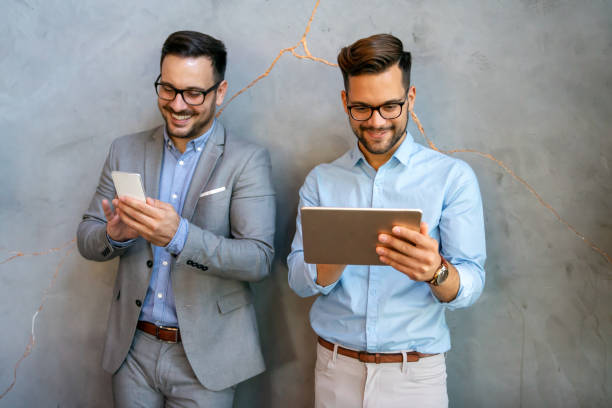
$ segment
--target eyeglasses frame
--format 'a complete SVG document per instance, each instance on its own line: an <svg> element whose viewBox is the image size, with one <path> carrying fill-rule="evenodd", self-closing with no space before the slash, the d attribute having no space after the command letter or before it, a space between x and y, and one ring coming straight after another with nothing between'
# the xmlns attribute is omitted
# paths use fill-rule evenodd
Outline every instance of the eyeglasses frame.
<svg viewBox="0 0 612 408"><path fill-rule="evenodd" d="M197 88L178 89L170 84L161 82L158 81L162 78L160 73L159 75L154 83L155 91L159 98L165 101L171 101L175 100L177 95L180 94L182 98L185 103L191 106L199 106L204 104L207 95L213 91L217 89L223 80L219 81L215 84L209 88L205 90ZM193 104L186 101L183 94L186 91L196 91L202 93L203 97L202 103L197 104ZM159 96L158 87L160 85L169 87L173 89L175 94L172 99L165 99Z"/></svg>
<svg viewBox="0 0 612 408"><path fill-rule="evenodd" d="M384 119L390 120L398 118L403 112L403 107L408 100L408 94L407 94L402 102L385 103L375 107L366 105L347 105L347 109L351 118L356 121L363 122L369 120L372 116L376 110L380 116ZM400 107L400 111L398 115L392 118L387 118L381 113L380 108L386 105L390 105L391 104L398 104ZM365 119L357 119L353 116L352 109L356 107L366 107L370 108L370 115Z"/></svg>

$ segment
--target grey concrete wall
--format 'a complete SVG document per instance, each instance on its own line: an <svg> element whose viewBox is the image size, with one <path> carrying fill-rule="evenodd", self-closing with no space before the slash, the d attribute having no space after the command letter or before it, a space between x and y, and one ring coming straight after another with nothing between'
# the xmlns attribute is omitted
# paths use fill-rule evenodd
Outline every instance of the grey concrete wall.
<svg viewBox="0 0 612 408"><path fill-rule="evenodd" d="M158 73L159 48L170 31L193 28L224 39L229 51L228 77L232 95L266 70L279 51L300 41L315 1L198 1L4 0L0 17L0 170L2 174L0 202L0 390L2 407L111 407L110 380L99 364L116 263L98 264L79 258L72 242L79 219L92 194L109 145L114 138L161 124L152 83ZM429 136L441 150L474 149L494 156L525 181L569 224L602 250L612 254L611 202L612 198L612 4L608 1L523 0L519 1L321 1L307 40L313 55L334 61L339 48L363 36L388 31L400 37L414 56L413 81L417 90L416 110ZM452 407L611 406L612 263L557 219L526 187L496 163L475 153L456 153L475 168L483 194L488 242L487 283L483 297L470 309L448 313L454 347L448 355L449 391ZM237 407L309 407L312 403L314 340L307 315L312 299L301 300L288 289L285 260L294 228L298 189L310 168L339 155L354 141L340 102L341 77L338 69L285 54L268 76L229 105L220 118L235 133L270 148L278 197L277 252L272 278L256 286L258 315L269 371L240 386L236 402ZM426 143L412 123L409 129L420 143ZM14 368L23 355L12 387Z"/></svg>

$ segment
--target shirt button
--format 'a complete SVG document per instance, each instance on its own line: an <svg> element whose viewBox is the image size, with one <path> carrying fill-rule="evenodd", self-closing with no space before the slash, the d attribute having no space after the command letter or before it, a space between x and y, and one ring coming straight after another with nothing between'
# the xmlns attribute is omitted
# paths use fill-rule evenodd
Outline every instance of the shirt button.
<svg viewBox="0 0 612 408"><path fill-rule="evenodd" d="M195 150L200 151L203 149L200 147L199 147Z"/></svg>
<svg viewBox="0 0 612 408"><path fill-rule="evenodd" d="M178 196L177 194L173 194L172 196L173 200L176 200Z"/></svg>
<svg viewBox="0 0 612 408"><path fill-rule="evenodd" d="M179 165L183 166L184 164L184 162L185 161L181 160L177 163L179 163Z"/></svg>
<svg viewBox="0 0 612 408"><path fill-rule="evenodd" d="M168 262L164 260L162 263L163 266L167 266L168 264Z"/></svg>
<svg viewBox="0 0 612 408"><path fill-rule="evenodd" d="M162 293L158 293L157 296L159 299L163 298L163 294Z"/></svg>

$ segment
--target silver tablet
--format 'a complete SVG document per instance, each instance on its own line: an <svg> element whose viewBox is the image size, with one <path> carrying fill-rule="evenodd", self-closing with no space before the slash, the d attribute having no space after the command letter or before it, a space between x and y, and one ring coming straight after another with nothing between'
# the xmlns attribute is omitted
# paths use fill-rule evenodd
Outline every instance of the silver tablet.
<svg viewBox="0 0 612 408"><path fill-rule="evenodd" d="M301 207L301 215L305 262L318 264L382 265L375 250L376 246L381 245L378 240L378 234L383 233L390 234L393 226L403 226L419 231L422 211L413 209L359 208L310 207Z"/></svg>

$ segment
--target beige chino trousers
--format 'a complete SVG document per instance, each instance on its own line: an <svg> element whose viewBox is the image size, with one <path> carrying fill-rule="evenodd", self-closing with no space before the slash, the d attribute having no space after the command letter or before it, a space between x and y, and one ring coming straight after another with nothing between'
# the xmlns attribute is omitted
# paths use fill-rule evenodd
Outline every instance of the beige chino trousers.
<svg viewBox="0 0 612 408"><path fill-rule="evenodd" d="M315 408L383 408L404 407L435 408L448 407L448 400L446 384L446 367L444 354L423 358L417 362L395 363L363 363L353 358L337 354L317 344L317 359L315 369Z"/></svg>

